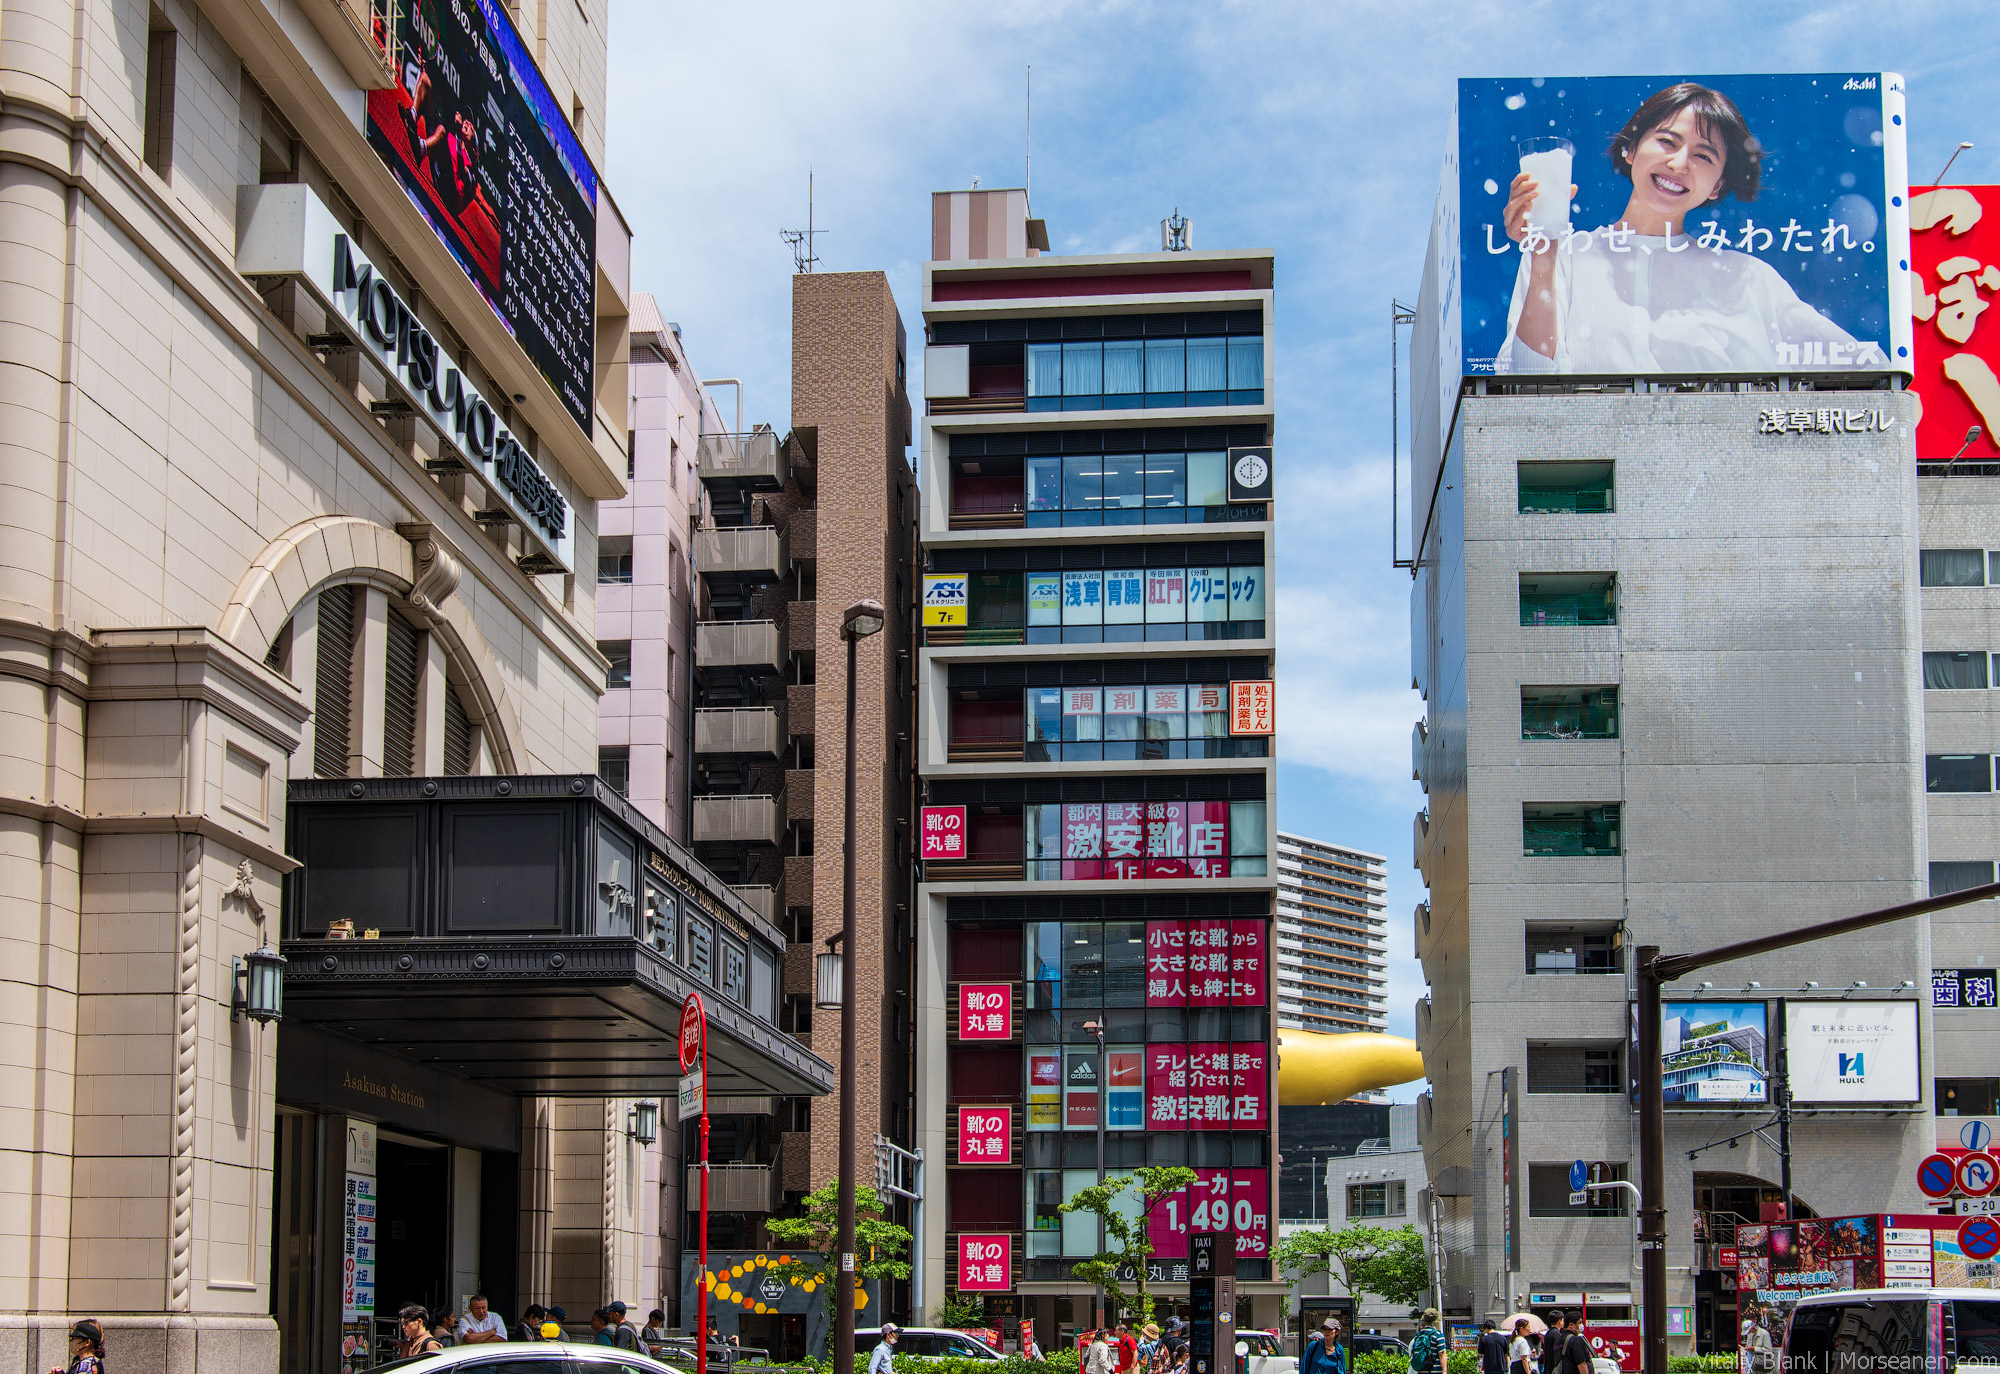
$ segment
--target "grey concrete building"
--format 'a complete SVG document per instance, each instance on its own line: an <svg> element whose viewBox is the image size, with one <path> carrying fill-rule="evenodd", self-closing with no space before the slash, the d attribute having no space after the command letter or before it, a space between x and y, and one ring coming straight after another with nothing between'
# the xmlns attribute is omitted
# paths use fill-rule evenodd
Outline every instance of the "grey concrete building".
<svg viewBox="0 0 2000 1374"><path fill-rule="evenodd" d="M2000 815L1994 808L1991 756L2000 740L2000 700L1992 695L1997 597L1993 545L2000 544L2000 489L1990 478L1992 467L1963 467L1946 476L1944 464L1921 464L1919 470L1920 573L1924 651L1923 673L1930 888L1941 893L1992 881L2000 845ZM1983 901L1933 916L1934 1088L1940 1118L1985 1117L1988 1136L2000 1102L2000 1071L1995 1054L2000 1012L1995 1006L1995 904ZM1940 1122L1939 1141L1958 1145L1965 1122Z"/></svg>
<svg viewBox="0 0 2000 1374"><path fill-rule="evenodd" d="M1592 1315L1616 1318L1638 1284L1632 1222L1624 1205L1569 1206L1566 1170L1575 1157L1636 1178L1638 1153L1625 1064L1634 946L1699 949L1750 933L1906 901L1926 890L1925 716L1920 687L1919 499L1909 396L1892 389L1785 396L1794 379L1736 383L1536 385L1467 381L1451 412L1418 423L1412 675L1426 702L1417 759L1429 803L1415 820L1415 860L1430 891L1416 918L1416 943L1430 989L1415 1017L1432 1090L1419 1102L1419 1136L1439 1194L1447 1309L1473 1317L1514 1311L1533 1293L1591 1294ZM1775 1196L1780 1162L1756 1140L1690 1160L1689 1151L1765 1119L1767 1108L1719 1103L1669 1109L1667 1150L1669 1303L1694 1309L1697 1333L1729 1331L1735 1295L1697 1272L1696 1213L1755 1216ZM1920 1204L1911 1171L1932 1140L1930 1084L1906 1107L1815 1110L1794 1128L1796 1202L1815 1214L1878 1212ZM1764 1002L1778 1022L1780 998L1889 995L1918 1006L1922 1064L1930 1065L1930 926L1918 921L1713 971L1668 996ZM1767 433L1761 412L1778 405L1874 409L1887 423L1868 433ZM1503 1116L1513 1113L1515 1152L1503 1148Z"/></svg>

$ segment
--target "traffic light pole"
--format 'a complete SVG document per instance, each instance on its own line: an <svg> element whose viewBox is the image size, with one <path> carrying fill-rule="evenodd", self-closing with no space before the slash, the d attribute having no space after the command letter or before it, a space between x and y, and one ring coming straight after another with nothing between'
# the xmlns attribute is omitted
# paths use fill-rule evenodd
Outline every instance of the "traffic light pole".
<svg viewBox="0 0 2000 1374"><path fill-rule="evenodd" d="M1666 1214L1663 1068L1660 1053L1662 990L1666 985L1699 969L1856 932L1976 901L2000 897L2000 881L1702 951L1663 956L1658 946L1646 945L1637 950L1638 1081L1641 1162L1640 1221L1643 1374L1667 1374ZM1790 1205L1789 1148L1784 1151L1787 1214ZM1789 1109L1789 1084L1779 1087L1785 1107ZM1783 1121L1785 1144L1789 1147L1789 1120Z"/></svg>

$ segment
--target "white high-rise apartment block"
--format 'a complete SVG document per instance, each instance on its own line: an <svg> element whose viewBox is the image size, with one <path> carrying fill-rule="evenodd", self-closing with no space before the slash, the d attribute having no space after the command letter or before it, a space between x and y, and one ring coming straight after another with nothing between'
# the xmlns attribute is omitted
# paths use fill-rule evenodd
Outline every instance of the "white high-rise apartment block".
<svg viewBox="0 0 2000 1374"><path fill-rule="evenodd" d="M1386 938L1387 862L1384 857L1280 831L1277 860L1277 947L1275 955L1279 1028L1333 1033L1386 1030Z"/></svg>

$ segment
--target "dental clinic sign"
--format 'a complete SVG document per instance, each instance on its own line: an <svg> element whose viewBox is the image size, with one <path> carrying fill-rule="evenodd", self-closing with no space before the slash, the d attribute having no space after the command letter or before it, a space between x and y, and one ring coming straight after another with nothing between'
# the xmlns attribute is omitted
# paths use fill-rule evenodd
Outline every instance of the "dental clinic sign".
<svg viewBox="0 0 2000 1374"><path fill-rule="evenodd" d="M407 405L434 428L442 454L456 455L484 484L526 534L532 549L522 563L528 572L569 571L573 566L573 542L566 501L523 443L501 422L495 409L457 366L407 303L312 192L302 185L263 185L240 189L238 270L247 276L289 276L302 279L360 346L372 352Z"/></svg>
<svg viewBox="0 0 2000 1374"><path fill-rule="evenodd" d="M1785 1004L1786 1042L1792 1097L1800 1103L1908 1103L1920 1100L1918 1010L1915 1001L1792 1001Z"/></svg>

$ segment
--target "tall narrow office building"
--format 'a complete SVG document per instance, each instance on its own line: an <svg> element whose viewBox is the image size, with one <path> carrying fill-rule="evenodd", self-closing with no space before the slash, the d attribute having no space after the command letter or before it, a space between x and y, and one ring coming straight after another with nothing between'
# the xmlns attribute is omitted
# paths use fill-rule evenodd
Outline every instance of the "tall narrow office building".
<svg viewBox="0 0 2000 1374"><path fill-rule="evenodd" d="M1280 832L1277 855L1277 932L1274 958L1279 1028L1331 1033L1386 1030L1386 939L1387 862L1384 857Z"/></svg>
<svg viewBox="0 0 2000 1374"><path fill-rule="evenodd" d="M918 1135L930 1172L920 1245L924 1309L955 1293L1031 1320L1047 1346L1091 1319L1093 1289L1071 1270L1100 1244L1091 1220L1057 1210L1079 1188L1144 1164L1187 1164L1200 1178L1187 1197L1162 1205L1155 1227L1154 1291L1172 1306L1186 1301L1187 1229L1235 1231L1242 1321L1274 1326L1286 1287L1270 1280L1275 1062L1269 958L1274 889L1269 689L1273 669L1270 336L1273 261L1267 250L1053 258L1020 189L936 195L932 259L925 269L924 626L918 665L921 811L917 1004Z"/></svg>

